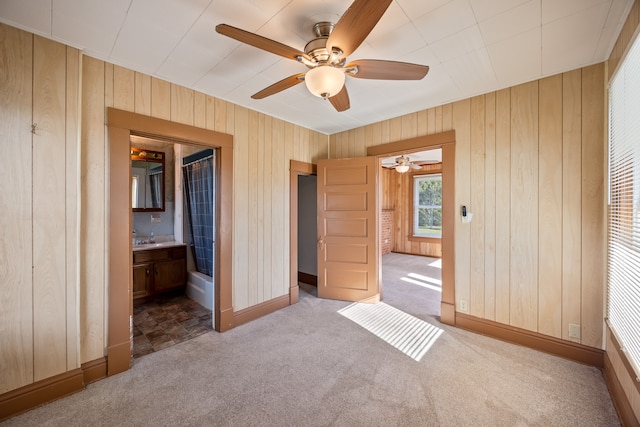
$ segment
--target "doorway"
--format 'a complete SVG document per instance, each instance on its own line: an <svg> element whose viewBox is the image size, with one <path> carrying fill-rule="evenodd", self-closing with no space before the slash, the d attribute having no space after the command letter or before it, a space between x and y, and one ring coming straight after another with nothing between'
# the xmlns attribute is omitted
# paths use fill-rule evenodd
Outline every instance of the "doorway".
<svg viewBox="0 0 640 427"><path fill-rule="evenodd" d="M369 147L366 155L378 157L380 164L382 158L438 148L442 149L442 192L443 196L442 207L442 248L441 271L442 292L440 304L440 321L445 324L455 325L455 285L454 222L456 214L455 201L455 130ZM291 160L290 170L290 295L290 304L296 303L298 299L298 216L297 206L298 188L298 174L306 174L317 173L315 165ZM378 181L378 191L382 190Z"/></svg>
<svg viewBox="0 0 640 427"><path fill-rule="evenodd" d="M131 133L176 141L186 144L198 144L219 149L220 156L219 163L220 167L218 189L220 199L216 259L216 297L214 306L216 331L224 331L233 328L232 285L232 194L233 170L233 136L222 133L168 121L112 108L107 108L107 121L109 144L109 213L108 217L109 239L108 284L109 288L108 307L108 344L107 351L109 376L128 370L130 366L131 350L130 326L132 311L131 293L132 277L131 273L133 264L131 255L132 239L132 230L130 176L130 139Z"/></svg>
<svg viewBox="0 0 640 427"><path fill-rule="evenodd" d="M138 186L143 192L157 179L161 200L156 203L157 207L149 209L146 203L139 203L140 196L132 195L132 203L137 202L132 208L133 244L132 341L132 353L133 359L161 350L213 330L214 278L215 225L217 198L215 190L216 160L215 149L200 145L182 143L172 140L162 140L145 136L131 135L132 153L155 153L163 159L162 165L148 174L140 171L140 166L145 166L144 161L132 162L132 194Z"/></svg>
<svg viewBox="0 0 640 427"><path fill-rule="evenodd" d="M381 159L391 156L398 156L438 148L442 149L442 229L441 242L442 248L441 271L442 290L440 316L440 322L455 326L455 262L454 255L455 183L455 130L374 146L368 147L367 156L375 156Z"/></svg>
<svg viewBox="0 0 640 427"><path fill-rule="evenodd" d="M298 303L299 289L299 221L300 217L298 208L299 204L300 186L299 187L300 177L308 177L317 175L317 168L315 164L291 160L290 163L290 261L290 304ZM313 264L306 262L306 270L313 271ZM314 277L309 274L302 278L308 281L313 281ZM311 236L306 236L305 241L305 245L310 245ZM315 278L317 286L317 260L315 265ZM310 292L313 288L307 288ZM316 240L314 237L314 248ZM312 219L315 220L315 215Z"/></svg>

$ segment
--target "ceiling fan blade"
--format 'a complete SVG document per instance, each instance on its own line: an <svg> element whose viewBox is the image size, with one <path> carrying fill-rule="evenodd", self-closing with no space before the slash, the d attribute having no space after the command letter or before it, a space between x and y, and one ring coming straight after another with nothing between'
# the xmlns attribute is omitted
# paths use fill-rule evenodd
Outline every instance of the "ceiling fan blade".
<svg viewBox="0 0 640 427"><path fill-rule="evenodd" d="M343 51L343 57L347 57L356 50L372 30L381 18L393 0L355 0L342 16L329 36L326 46L329 53L334 46Z"/></svg>
<svg viewBox="0 0 640 427"><path fill-rule="evenodd" d="M300 56L310 60L310 59L304 52L281 43L253 33L225 24L220 24L216 26L216 31L221 34L239 41L280 56L297 61L297 57Z"/></svg>
<svg viewBox="0 0 640 427"><path fill-rule="evenodd" d="M350 107L350 101L348 93L345 84L340 92L332 97L328 98L330 102L338 112L342 112L348 110Z"/></svg>
<svg viewBox="0 0 640 427"><path fill-rule="evenodd" d="M428 66L403 62L380 60L368 60L357 60L348 64L346 68L357 67L357 73L352 73L346 72L352 77L368 79L397 80L419 80L425 77L429 70Z"/></svg>
<svg viewBox="0 0 640 427"><path fill-rule="evenodd" d="M251 96L252 99L262 99L268 96L272 95L289 88L294 86L304 81L304 74L300 74L292 75L273 84Z"/></svg>
<svg viewBox="0 0 640 427"><path fill-rule="evenodd" d="M422 166L417 165L413 163L410 163L409 165L411 169L417 170L422 168L420 167Z"/></svg>

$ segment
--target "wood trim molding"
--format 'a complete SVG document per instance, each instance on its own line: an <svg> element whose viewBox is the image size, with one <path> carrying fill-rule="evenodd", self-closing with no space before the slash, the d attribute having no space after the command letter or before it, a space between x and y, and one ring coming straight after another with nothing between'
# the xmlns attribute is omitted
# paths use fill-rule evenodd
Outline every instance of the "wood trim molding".
<svg viewBox="0 0 640 427"><path fill-rule="evenodd" d="M66 396L83 390L87 384L107 377L107 356L84 363L78 368L11 391L0 395L0 423L7 419Z"/></svg>
<svg viewBox="0 0 640 427"><path fill-rule="evenodd" d="M214 305L215 329L221 332L231 329L234 325L232 298L232 251L233 145L233 136L219 132L108 107L106 113L106 121L109 137L109 258L109 296L108 375L112 375L129 369L130 357L130 318L132 314L131 283L131 229L130 188L128 174L130 163L130 134L146 136L187 144L196 144L219 149L219 214L218 233L216 255L216 265L220 266L216 272ZM128 223L128 227L121 226Z"/></svg>
<svg viewBox="0 0 640 427"><path fill-rule="evenodd" d="M290 305L290 295L284 295L264 302L238 311L233 314L234 327L247 323L274 312Z"/></svg>
<svg viewBox="0 0 640 427"><path fill-rule="evenodd" d="M80 391L84 389L83 374L82 369L78 368L14 390L0 395L0 422L1 422L11 417L60 398Z"/></svg>
<svg viewBox="0 0 640 427"><path fill-rule="evenodd" d="M625 393L622 385L614 369L608 354L605 353L604 360L604 368L603 372L605 381L618 415L623 426L638 426L640 423L634 412L630 402Z"/></svg>
<svg viewBox="0 0 640 427"><path fill-rule="evenodd" d="M603 368L604 364L604 350L583 345L559 339L538 333L480 318L457 312L455 315L455 326L477 333L504 341L520 345L550 354L558 356L581 363L599 368Z"/></svg>
<svg viewBox="0 0 640 427"><path fill-rule="evenodd" d="M606 352L615 351L625 367L626 371L630 378L636 378L636 374L628 358L628 354L620 350L623 348L623 347L618 338L611 328L610 324L608 319L606 319L607 336L611 340L613 344L613 348L608 348L607 346ZM631 382L635 385L635 386L638 393L640 393L640 381L635 380Z"/></svg>
<svg viewBox="0 0 640 427"><path fill-rule="evenodd" d="M298 175L315 175L317 172L317 165L313 164L294 160L290 160L290 252L290 289L289 294L290 300L290 304L294 304L298 302L299 289L298 284Z"/></svg>
<svg viewBox="0 0 640 427"><path fill-rule="evenodd" d="M317 287L317 282L318 280L317 275L313 275L308 273L298 271L298 281L304 283Z"/></svg>
<svg viewBox="0 0 640 427"><path fill-rule="evenodd" d="M442 132L435 134L427 135L409 139L368 147L367 152L367 156L379 156L383 155L388 156L419 151L425 148L436 148L448 144L455 143L455 133L454 129L449 131Z"/></svg>
<svg viewBox="0 0 640 427"><path fill-rule="evenodd" d="M83 380L85 385L107 377L107 357L103 357L101 358L81 364L81 368L83 373Z"/></svg>

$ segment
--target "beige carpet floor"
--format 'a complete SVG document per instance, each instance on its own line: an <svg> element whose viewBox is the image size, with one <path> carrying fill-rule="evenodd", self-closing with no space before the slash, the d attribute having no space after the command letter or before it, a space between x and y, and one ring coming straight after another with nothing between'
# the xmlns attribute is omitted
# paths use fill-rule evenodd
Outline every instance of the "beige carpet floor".
<svg viewBox="0 0 640 427"><path fill-rule="evenodd" d="M395 311L405 313L398 317L440 332L436 339L429 335L430 346L418 361L384 339L386 328L376 335L342 314L357 307L347 302L319 299L302 290L299 303L222 334L211 332L135 360L130 371L91 384L83 391L6 421L7 426L432 426L615 426L619 424L601 372L597 369L438 323L438 291L400 278L408 277L430 283L418 269L430 262L427 258L415 260L396 271L386 264L405 262L384 256L384 302ZM375 323L375 315L365 313L364 320ZM395 325L402 335L409 329Z"/></svg>

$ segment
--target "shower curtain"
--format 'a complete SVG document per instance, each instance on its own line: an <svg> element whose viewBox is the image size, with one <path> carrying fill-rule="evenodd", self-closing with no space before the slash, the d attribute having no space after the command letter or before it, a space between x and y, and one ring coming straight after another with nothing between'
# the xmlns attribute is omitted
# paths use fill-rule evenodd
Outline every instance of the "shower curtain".
<svg viewBox="0 0 640 427"><path fill-rule="evenodd" d="M214 174L215 154L214 150L205 150L183 158L183 179L185 199L191 244L197 271L209 276L213 276L214 240Z"/></svg>

